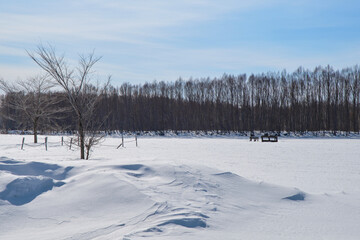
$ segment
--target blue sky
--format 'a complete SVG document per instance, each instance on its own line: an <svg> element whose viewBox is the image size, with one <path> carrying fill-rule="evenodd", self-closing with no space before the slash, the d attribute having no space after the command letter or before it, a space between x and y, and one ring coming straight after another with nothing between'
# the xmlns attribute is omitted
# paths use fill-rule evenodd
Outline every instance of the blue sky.
<svg viewBox="0 0 360 240"><path fill-rule="evenodd" d="M91 52L94 48L96 55L103 57L96 67L97 77L104 78L108 75L112 75L113 85L119 85L123 82L139 83L156 80L173 81L178 78L217 77L224 73L237 74L287 70L292 71L301 66L311 69L318 65L330 65L340 68L359 64L360 50L360 2L351 0L335 1L312 1L308 0L290 1L276 0L260 1L225 0L221 1L199 0L166 1L162 0L63 0L8 1L0 0L0 78L7 80L25 79L42 71L28 58L25 50L34 50L39 43L48 43L54 46L59 54L64 53L70 61L75 63L78 54Z"/></svg>

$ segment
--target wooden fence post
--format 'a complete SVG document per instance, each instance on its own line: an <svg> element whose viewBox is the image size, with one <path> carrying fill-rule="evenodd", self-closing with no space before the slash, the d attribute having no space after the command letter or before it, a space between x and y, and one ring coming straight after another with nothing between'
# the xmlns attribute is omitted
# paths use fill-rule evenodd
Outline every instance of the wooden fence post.
<svg viewBox="0 0 360 240"><path fill-rule="evenodd" d="M121 146L124 147L124 139L122 134L122 142L117 148L118 150Z"/></svg>
<svg viewBox="0 0 360 240"><path fill-rule="evenodd" d="M45 148L47 152L47 149L48 137L45 137Z"/></svg>
<svg viewBox="0 0 360 240"><path fill-rule="evenodd" d="M72 142L73 138L70 138L70 143L69 148L71 151Z"/></svg>
<svg viewBox="0 0 360 240"><path fill-rule="evenodd" d="M22 142L21 150L23 150L24 143L25 139L25 137L23 137Z"/></svg>
<svg viewBox="0 0 360 240"><path fill-rule="evenodd" d="M64 140L63 141L63 137L62 135L61 142L61 146L63 146Z"/></svg>
<svg viewBox="0 0 360 240"><path fill-rule="evenodd" d="M138 147L137 136L136 134L135 137L136 147Z"/></svg>

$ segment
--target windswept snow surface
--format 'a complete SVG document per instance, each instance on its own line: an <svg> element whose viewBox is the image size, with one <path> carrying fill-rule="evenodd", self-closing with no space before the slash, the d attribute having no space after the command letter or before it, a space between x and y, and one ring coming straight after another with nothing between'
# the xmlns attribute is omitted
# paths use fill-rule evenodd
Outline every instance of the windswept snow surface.
<svg viewBox="0 0 360 240"><path fill-rule="evenodd" d="M0 239L182 239L360 239L360 139L305 139L283 138L277 143L249 142L247 138L165 138L157 137L139 138L139 147L128 137L124 148L116 149L122 139L109 137L92 153L92 159L87 161L78 159L79 152L60 145L60 136L49 136L49 146L46 152L44 145L29 143L20 151L22 135L0 135ZM28 142L32 136L26 136Z"/></svg>

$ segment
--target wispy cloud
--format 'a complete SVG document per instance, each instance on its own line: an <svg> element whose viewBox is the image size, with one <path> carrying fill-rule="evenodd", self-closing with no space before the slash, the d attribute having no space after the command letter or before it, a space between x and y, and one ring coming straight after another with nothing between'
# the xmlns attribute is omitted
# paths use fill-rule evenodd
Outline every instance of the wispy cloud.
<svg viewBox="0 0 360 240"><path fill-rule="evenodd" d="M201 22L211 20L236 9L244 11L271 1L240 1L226 0L220 3L216 3L206 0L188 1L190 0L178 1L147 0L135 1L118 1L108 0L102 1L94 0L84 1L65 1L59 2L57 11L53 11L39 8L37 14L21 13L2 13L0 17L0 39L11 41L33 41L40 38L45 38L67 40L69 37L81 40L102 40L134 42L137 43L139 37L162 37L166 36L166 32L160 31L164 28L168 28Z"/></svg>
<svg viewBox="0 0 360 240"><path fill-rule="evenodd" d="M1 46L0 44L0 57L1 55L12 56L17 56L22 57L26 56L26 51L24 49L20 49L15 47Z"/></svg>
<svg viewBox="0 0 360 240"><path fill-rule="evenodd" d="M32 76L37 75L41 73L40 69L35 66L31 67L27 66L11 65L5 64L0 64L0 78L2 78L8 80L26 79L28 75L29 76ZM21 74L18 73L21 72Z"/></svg>
<svg viewBox="0 0 360 240"><path fill-rule="evenodd" d="M5 2L0 9L0 76L11 79L24 78L37 67L28 59L24 49L32 50L41 42L53 44L61 52L66 52L71 61L75 61L78 53L88 52L96 49L97 54L104 56L98 67L100 75L112 74L116 80L138 82L155 79L162 80L174 80L180 76L193 77L220 75L225 72L235 73L263 71L286 68L290 70L302 65L332 64L337 65L355 64L358 58L355 52L348 51L360 40L359 26L355 24L358 17L352 11L352 7L347 6L350 0L346 0L344 4L340 4L334 0L314 2L309 0L303 0L294 2L282 0L256 0L252 1L236 0L225 0L220 2L208 0L176 0L172 1L154 0L111 0L47 1L43 0L29 1L22 0ZM343 27L351 24L348 30ZM5 61L11 58L11 63ZM17 57L18 63L14 62Z"/></svg>

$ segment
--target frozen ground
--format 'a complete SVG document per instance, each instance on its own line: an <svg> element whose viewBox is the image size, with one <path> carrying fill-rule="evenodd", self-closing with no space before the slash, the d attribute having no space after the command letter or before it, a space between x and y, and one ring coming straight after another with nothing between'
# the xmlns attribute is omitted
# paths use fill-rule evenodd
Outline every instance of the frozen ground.
<svg viewBox="0 0 360 240"><path fill-rule="evenodd" d="M60 136L50 136L48 152L43 146L25 145L24 150L20 150L21 135L0 135L0 239L282 239L359 239L360 232L360 139L303 139L281 138L278 143L250 143L247 138L140 138L138 149L133 141L125 144L126 148L116 149L121 140L117 138L107 138L101 147L96 149L90 161L78 160L79 153L60 145ZM28 143L32 136L26 136Z"/></svg>

